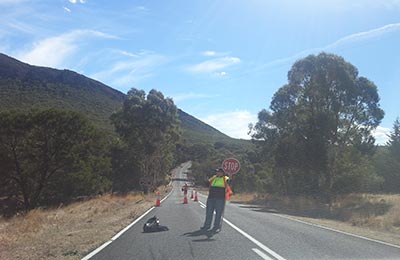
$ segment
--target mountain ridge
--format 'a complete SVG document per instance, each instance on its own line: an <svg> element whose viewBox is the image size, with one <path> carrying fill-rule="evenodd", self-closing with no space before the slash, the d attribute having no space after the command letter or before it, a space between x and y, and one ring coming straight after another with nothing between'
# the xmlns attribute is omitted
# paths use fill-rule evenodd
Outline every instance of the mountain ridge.
<svg viewBox="0 0 400 260"><path fill-rule="evenodd" d="M25 63L7 55L0 53L0 110L23 110L49 108L65 109L83 113L101 129L113 134L114 130L109 118L111 114L120 109L127 95L103 83L67 69L62 70L51 68L32 65ZM206 142L213 143L219 140L224 140L226 141L234 139L178 108L178 115L182 124L183 136L188 142Z"/></svg>

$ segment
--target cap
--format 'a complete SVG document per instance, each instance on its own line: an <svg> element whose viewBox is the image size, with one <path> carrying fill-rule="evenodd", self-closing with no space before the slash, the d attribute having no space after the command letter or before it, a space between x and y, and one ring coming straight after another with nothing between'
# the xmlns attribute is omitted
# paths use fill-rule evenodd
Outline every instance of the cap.
<svg viewBox="0 0 400 260"><path fill-rule="evenodd" d="M223 169L222 168L218 168L214 171L216 172L220 172L225 173Z"/></svg>

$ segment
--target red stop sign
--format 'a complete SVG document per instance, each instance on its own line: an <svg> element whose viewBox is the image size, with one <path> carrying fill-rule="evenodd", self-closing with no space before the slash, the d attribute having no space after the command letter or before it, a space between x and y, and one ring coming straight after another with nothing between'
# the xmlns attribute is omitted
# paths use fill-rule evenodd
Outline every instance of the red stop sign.
<svg viewBox="0 0 400 260"><path fill-rule="evenodd" d="M237 159L233 158L229 158L229 159L224 160L222 164L222 168L224 169L225 173L230 174L236 174L240 169L240 163Z"/></svg>

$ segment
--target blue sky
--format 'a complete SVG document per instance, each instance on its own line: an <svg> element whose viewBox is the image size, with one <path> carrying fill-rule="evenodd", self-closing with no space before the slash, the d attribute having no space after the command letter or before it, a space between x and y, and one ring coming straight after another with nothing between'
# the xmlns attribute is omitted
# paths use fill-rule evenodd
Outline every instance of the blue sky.
<svg viewBox="0 0 400 260"><path fill-rule="evenodd" d="M294 62L311 54L317 54L323 51L339 55L359 69L359 75L366 77L376 84L381 98L380 103L386 114L375 134L379 143L384 143L400 111L400 0L337 0L333 1L303 0L160 0L156 1L58 0L0 0L0 51L30 64L72 70L98 80L125 93L132 87L145 90L157 89L166 96L173 98L179 108L218 129L231 137L247 139L248 124L257 122L257 113L264 108L268 109L273 95L287 80L287 73Z"/></svg>

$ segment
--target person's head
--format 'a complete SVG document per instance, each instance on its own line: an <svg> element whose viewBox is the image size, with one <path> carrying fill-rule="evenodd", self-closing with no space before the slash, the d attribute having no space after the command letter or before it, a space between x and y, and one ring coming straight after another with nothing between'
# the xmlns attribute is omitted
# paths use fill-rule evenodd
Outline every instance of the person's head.
<svg viewBox="0 0 400 260"><path fill-rule="evenodd" d="M217 176L224 176L225 174L224 170L222 168L218 168L214 171L216 171Z"/></svg>

